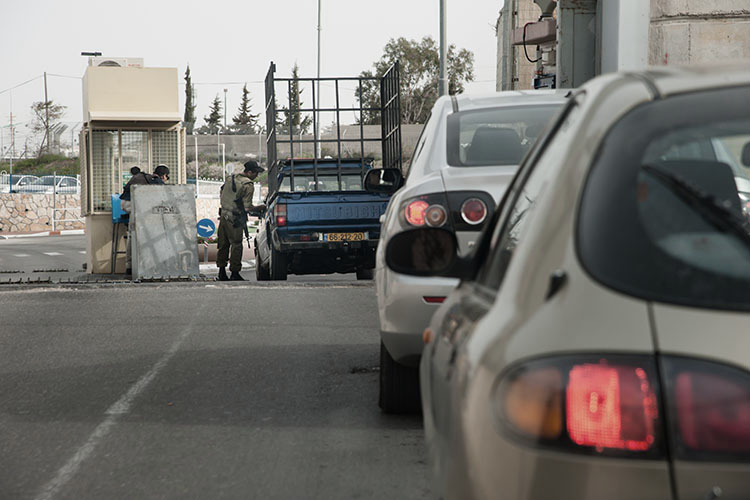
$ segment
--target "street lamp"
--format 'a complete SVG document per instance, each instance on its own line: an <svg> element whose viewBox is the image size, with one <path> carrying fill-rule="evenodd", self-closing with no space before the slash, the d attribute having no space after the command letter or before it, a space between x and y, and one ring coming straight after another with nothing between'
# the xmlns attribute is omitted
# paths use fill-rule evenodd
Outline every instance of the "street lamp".
<svg viewBox="0 0 750 500"><path fill-rule="evenodd" d="M318 14L317 37L317 76L318 80L316 80L317 108L320 108L321 97L320 94L320 85L321 61L321 32L322 28L321 23L321 0L318 0ZM315 114L315 155L318 159L321 155L320 132L321 126L319 122L320 117L318 111Z"/></svg>
<svg viewBox="0 0 750 500"><path fill-rule="evenodd" d="M226 119L227 117L227 93L228 89L224 88L224 128L226 131L227 123Z"/></svg>
<svg viewBox="0 0 750 500"><path fill-rule="evenodd" d="M448 87L446 77L446 64L447 54L446 33L447 29L446 14L446 0L439 0L440 4L440 38L439 42L440 58L440 69L439 82L438 95L441 96L448 94Z"/></svg>

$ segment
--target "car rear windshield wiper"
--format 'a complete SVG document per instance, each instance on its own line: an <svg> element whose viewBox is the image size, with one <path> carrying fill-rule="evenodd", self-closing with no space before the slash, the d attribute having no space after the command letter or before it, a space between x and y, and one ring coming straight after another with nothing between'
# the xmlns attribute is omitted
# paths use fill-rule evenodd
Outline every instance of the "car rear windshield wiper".
<svg viewBox="0 0 750 500"><path fill-rule="evenodd" d="M750 245L750 232L748 228L748 222L742 217L737 215L725 204L721 202L714 196L707 193L681 177L663 169L648 165L642 165L642 169L666 186L707 221L716 228L722 231L729 231L737 235L746 243Z"/></svg>

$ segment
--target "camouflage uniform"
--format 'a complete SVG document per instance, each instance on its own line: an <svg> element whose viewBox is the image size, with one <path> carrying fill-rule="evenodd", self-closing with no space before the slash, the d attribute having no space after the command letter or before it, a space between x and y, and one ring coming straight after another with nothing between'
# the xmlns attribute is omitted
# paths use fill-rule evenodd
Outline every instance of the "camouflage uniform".
<svg viewBox="0 0 750 500"><path fill-rule="evenodd" d="M218 232L218 243L217 264L219 268L226 267L228 260L230 272L240 272L242 265L242 257L243 251L242 244L244 229L247 223L247 218L240 210L250 211L253 206L254 182L243 174L233 174L221 188L220 203L221 208Z"/></svg>

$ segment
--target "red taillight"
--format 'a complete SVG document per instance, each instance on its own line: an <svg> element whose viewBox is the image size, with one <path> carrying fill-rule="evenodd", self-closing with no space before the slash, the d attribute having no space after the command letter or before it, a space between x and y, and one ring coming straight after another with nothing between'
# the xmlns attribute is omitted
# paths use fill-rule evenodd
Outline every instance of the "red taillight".
<svg viewBox="0 0 750 500"><path fill-rule="evenodd" d="M277 204L274 209L274 213L277 226L287 226L287 208L286 204Z"/></svg>
<svg viewBox="0 0 750 500"><path fill-rule="evenodd" d="M408 204L405 209L405 218L408 223L414 226L423 226L425 223L425 215L429 204L423 200L415 200Z"/></svg>
<svg viewBox="0 0 750 500"><path fill-rule="evenodd" d="M712 372L699 370L682 372L676 375L674 385L674 400L679 436L684 444L689 450L701 452L735 453L750 454L750 387L747 376L743 381L740 375L734 376L728 372Z"/></svg>
<svg viewBox="0 0 750 500"><path fill-rule="evenodd" d="M591 446L597 448L609 448L638 451L648 450L655 440L655 422L658 414L656 398L643 368L630 366L613 366L602 364L583 364L574 366L570 371L566 394L567 427L571 440L580 446Z"/></svg>
<svg viewBox="0 0 750 500"><path fill-rule="evenodd" d="M485 203L478 198L468 198L462 205L460 210L463 220L469 224L474 225L480 224L486 219L487 213L487 207Z"/></svg>
<svg viewBox="0 0 750 500"><path fill-rule="evenodd" d="M502 378L496 387L493 403L500 421L524 439L566 450L618 455L633 454L652 456L661 452L658 401L656 396L653 360L640 356L612 356L605 359L598 359L587 356L564 356L525 363Z"/></svg>
<svg viewBox="0 0 750 500"><path fill-rule="evenodd" d="M424 296L423 299L426 303L431 304L440 304L444 302L446 298L447 297L441 296Z"/></svg>

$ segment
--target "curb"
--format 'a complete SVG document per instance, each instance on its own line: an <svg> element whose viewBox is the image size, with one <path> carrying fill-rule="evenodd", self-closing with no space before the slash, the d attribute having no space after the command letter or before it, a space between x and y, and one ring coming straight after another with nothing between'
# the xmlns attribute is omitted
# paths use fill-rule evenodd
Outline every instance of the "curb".
<svg viewBox="0 0 750 500"><path fill-rule="evenodd" d="M77 230L69 230L47 231L35 233L26 233L8 234L6 235L0 234L0 239L12 239L19 238L42 237L50 236L71 235L81 235L85 234L85 229L79 229Z"/></svg>

